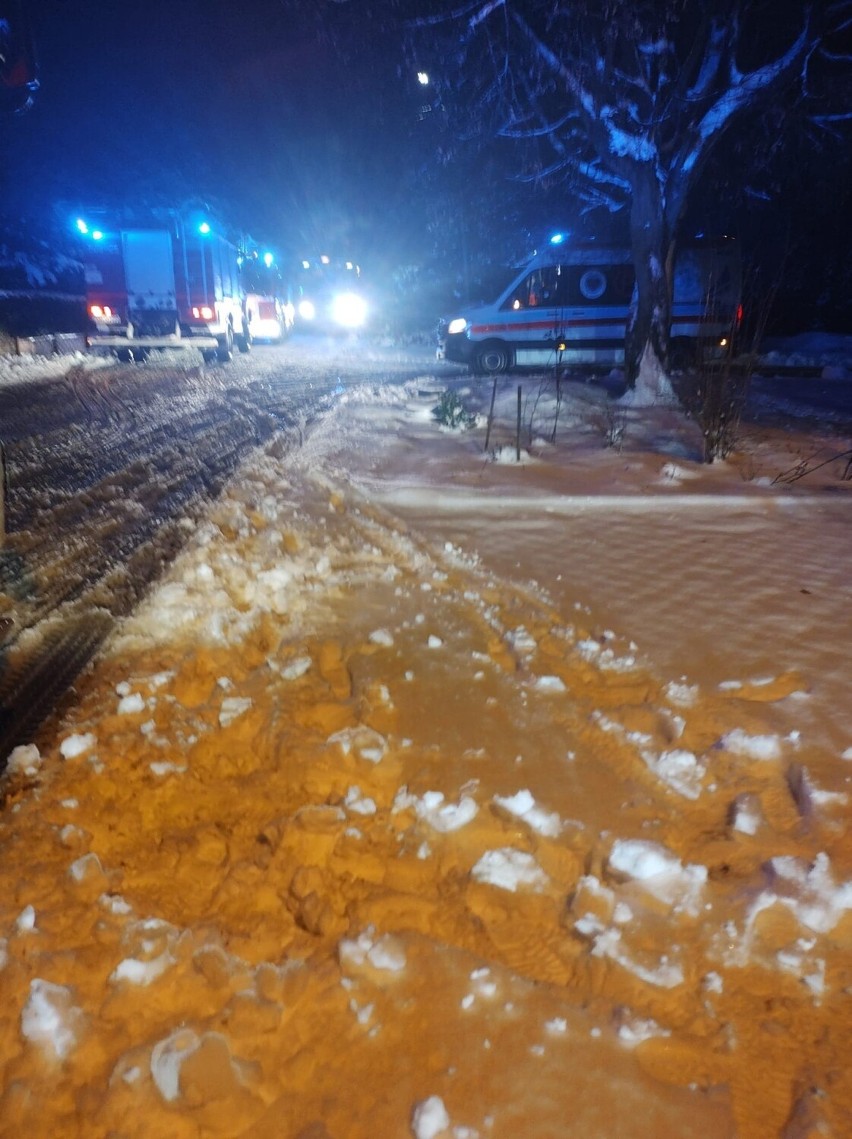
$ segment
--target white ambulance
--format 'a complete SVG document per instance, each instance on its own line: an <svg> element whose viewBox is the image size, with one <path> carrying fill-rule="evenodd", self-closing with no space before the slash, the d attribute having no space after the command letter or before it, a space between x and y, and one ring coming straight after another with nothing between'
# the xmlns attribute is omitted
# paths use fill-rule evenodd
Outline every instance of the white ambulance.
<svg viewBox="0 0 852 1139"><path fill-rule="evenodd" d="M494 302L467 309L440 323L438 358L468 365L475 374L494 374L518 367L546 368L558 365L616 366L624 363L624 341L635 276L630 249L592 243L572 244L557 236L545 250L534 255L521 272ZM671 358L675 367L723 353L741 317L741 273L739 253L735 241L696 241L681 248L675 263L671 331Z"/></svg>

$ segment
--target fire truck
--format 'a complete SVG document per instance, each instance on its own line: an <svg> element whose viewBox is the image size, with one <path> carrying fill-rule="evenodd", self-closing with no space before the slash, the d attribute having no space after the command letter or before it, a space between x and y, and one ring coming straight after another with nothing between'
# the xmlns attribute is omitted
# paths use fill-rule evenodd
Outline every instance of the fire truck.
<svg viewBox="0 0 852 1139"><path fill-rule="evenodd" d="M238 248L212 219L197 213L185 214L176 210L163 210L112 220L109 216L92 214L76 218L76 230L83 244L89 346L94 351L113 353L123 359L143 358L152 349L199 349L207 360L230 361L235 346L243 353L251 350L252 339L240 277Z"/></svg>

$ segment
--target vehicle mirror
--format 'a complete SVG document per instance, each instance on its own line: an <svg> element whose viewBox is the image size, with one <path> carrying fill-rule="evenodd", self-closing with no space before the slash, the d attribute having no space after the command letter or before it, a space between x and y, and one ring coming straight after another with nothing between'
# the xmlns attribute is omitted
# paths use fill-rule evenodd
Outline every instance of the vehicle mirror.
<svg viewBox="0 0 852 1139"><path fill-rule="evenodd" d="M26 0L0 0L0 111L19 113L25 111L31 106L39 85L36 60L30 20L25 7Z"/></svg>

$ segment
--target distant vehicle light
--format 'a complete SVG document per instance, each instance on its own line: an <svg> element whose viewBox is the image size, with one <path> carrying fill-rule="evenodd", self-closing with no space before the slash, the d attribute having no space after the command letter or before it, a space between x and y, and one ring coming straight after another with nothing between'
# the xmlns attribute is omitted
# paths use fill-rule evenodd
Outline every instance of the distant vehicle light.
<svg viewBox="0 0 852 1139"><path fill-rule="evenodd" d="M199 224L198 229L199 233L203 235L208 235L211 231L211 227L209 223L204 221Z"/></svg>
<svg viewBox="0 0 852 1139"><path fill-rule="evenodd" d="M448 326L448 334L455 335L464 331L467 327L467 320L461 317L460 318L456 318L451 321Z"/></svg>
<svg viewBox="0 0 852 1139"><path fill-rule="evenodd" d="M274 257L272 253L268 252L263 255L263 259L264 263L268 268L273 266L274 261Z"/></svg>
<svg viewBox="0 0 852 1139"><path fill-rule="evenodd" d="M210 306L205 305L203 306L194 306L192 309L192 314L195 319L199 319L207 321L213 320L215 317L215 309Z"/></svg>
<svg viewBox="0 0 852 1139"><path fill-rule="evenodd" d="M76 227L79 233L86 236L89 232L88 224L81 218L76 218Z"/></svg>
<svg viewBox="0 0 852 1139"><path fill-rule="evenodd" d="M418 83L423 86L429 85L429 76L427 72L423 71L418 71L417 76Z"/></svg>
<svg viewBox="0 0 852 1139"><path fill-rule="evenodd" d="M367 307L364 299L356 294L346 293L335 297L332 306L332 317L337 324L349 328L357 328L364 324L367 314Z"/></svg>
<svg viewBox="0 0 852 1139"><path fill-rule="evenodd" d="M725 348L728 344L728 339L724 336L720 341L720 346Z"/></svg>
<svg viewBox="0 0 852 1139"><path fill-rule="evenodd" d="M300 317L305 320L313 320L316 315L316 310L312 301L304 300L299 303L298 312Z"/></svg>
<svg viewBox="0 0 852 1139"><path fill-rule="evenodd" d="M566 235L560 232L558 233L554 233L550 238L550 243L556 245L562 244L566 239Z"/></svg>
<svg viewBox="0 0 852 1139"><path fill-rule="evenodd" d="M91 236L94 241L99 241L103 239L104 235L102 231L97 229L92 231Z"/></svg>

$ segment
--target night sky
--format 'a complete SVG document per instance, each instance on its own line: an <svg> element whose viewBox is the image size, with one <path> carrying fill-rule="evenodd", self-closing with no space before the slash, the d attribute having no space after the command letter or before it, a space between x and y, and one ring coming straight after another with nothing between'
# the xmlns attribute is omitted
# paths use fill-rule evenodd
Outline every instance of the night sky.
<svg viewBox="0 0 852 1139"><path fill-rule="evenodd" d="M147 0L137 5L89 0L32 0L42 86L32 111L0 123L4 154L2 191L7 207L32 213L60 200L75 204L180 200L197 195L219 207L231 223L277 244L355 243L372 239L378 220L398 207L393 193L400 177L395 156L403 150L414 118L404 80L398 75L402 57L380 39L371 50L346 59L352 13L348 6L327 4L321 18L314 6L255 0L234 4L196 0Z"/></svg>
<svg viewBox="0 0 852 1139"><path fill-rule="evenodd" d="M233 227L296 257L331 249L384 272L431 257L438 263L484 260L498 247L518 253L547 230L581 224L566 194L507 183L506 168L476 155L473 144L451 150L439 135L447 123L418 113L424 97L415 82L416 60L404 46L394 4L323 0L149 0L135 4L105 0L31 0L42 86L31 112L0 118L0 205L8 215L70 217L93 204L172 204L200 198ZM794 151L773 172L775 200L744 199L730 211L715 185L740 175L730 145L715 157L703 200L699 194L692 212L696 225L725 228L749 244L768 273L785 273L787 316L809 323L820 317L814 306L839 330L852 330L852 274L847 250L852 241L852 148L841 143L822 162ZM488 236L495 216L503 230L502 245Z"/></svg>

